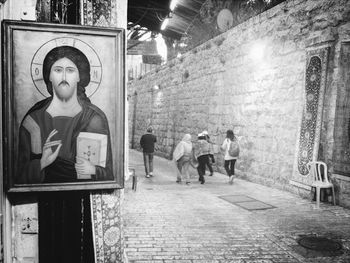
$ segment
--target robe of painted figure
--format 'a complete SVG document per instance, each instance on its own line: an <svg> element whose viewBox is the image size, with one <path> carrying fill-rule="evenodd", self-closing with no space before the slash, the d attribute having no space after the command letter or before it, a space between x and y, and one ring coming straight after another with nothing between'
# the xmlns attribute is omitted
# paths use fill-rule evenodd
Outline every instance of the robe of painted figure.
<svg viewBox="0 0 350 263"><path fill-rule="evenodd" d="M94 181L113 180L113 166L111 148L110 134L107 120L105 114L96 106L88 102L78 100L83 109L75 116L71 117L61 116L53 117L46 111L51 102L52 98L48 98L39 102L32 107L25 116L20 126L19 135L18 158L17 175L15 179L15 183L20 184L49 183L78 182L76 171L74 166L76 161L76 144L77 138L80 132L88 132L108 135L107 146L106 167L96 166L96 174L90 179ZM42 148L49 134L54 128L59 132L53 136L52 140L62 140L62 145L57 158L52 164L41 170L40 161L42 154Z"/></svg>

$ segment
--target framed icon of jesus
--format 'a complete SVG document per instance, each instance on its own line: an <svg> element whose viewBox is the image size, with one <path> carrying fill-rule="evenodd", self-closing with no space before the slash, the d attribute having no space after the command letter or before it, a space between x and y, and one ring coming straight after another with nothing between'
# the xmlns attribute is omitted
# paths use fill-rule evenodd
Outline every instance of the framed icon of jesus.
<svg viewBox="0 0 350 263"><path fill-rule="evenodd" d="M88 27L84 26L38 23L4 20L2 24L3 66L2 75L3 85L2 104L3 116L2 120L3 132L2 140L3 146L3 171L6 190L12 192L81 190L122 188L124 175L124 130L125 96L124 72L125 56L125 34L124 29Z"/></svg>

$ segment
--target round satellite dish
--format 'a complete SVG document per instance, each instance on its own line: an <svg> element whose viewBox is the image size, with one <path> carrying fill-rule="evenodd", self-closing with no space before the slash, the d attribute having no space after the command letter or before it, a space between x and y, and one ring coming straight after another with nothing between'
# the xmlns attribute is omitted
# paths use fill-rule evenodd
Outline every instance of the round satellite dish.
<svg viewBox="0 0 350 263"><path fill-rule="evenodd" d="M223 9L218 13L217 20L217 25L220 31L223 32L227 31L228 29L232 27L233 23L233 17L232 12L228 9Z"/></svg>

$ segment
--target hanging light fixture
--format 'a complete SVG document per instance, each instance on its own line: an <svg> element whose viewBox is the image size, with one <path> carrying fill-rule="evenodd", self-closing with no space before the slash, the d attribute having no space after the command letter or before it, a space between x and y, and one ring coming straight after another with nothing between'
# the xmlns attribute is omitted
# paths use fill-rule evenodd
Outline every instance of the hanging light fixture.
<svg viewBox="0 0 350 263"><path fill-rule="evenodd" d="M178 0L172 0L170 4L170 12L167 17L163 20L163 22L161 26L161 30L164 30L167 26L169 22L169 18L171 18L174 10L178 3Z"/></svg>
<svg viewBox="0 0 350 263"><path fill-rule="evenodd" d="M165 18L162 23L161 28L161 30L164 30L168 24L169 22L169 18Z"/></svg>
<svg viewBox="0 0 350 263"><path fill-rule="evenodd" d="M170 4L170 10L173 11L174 11L175 8L178 2L178 0L172 0Z"/></svg>

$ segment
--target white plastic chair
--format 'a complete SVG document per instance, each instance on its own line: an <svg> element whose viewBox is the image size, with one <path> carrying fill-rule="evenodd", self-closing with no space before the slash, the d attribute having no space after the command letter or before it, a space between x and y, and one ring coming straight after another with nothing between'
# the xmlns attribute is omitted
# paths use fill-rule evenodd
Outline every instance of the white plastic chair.
<svg viewBox="0 0 350 263"><path fill-rule="evenodd" d="M309 162L307 165L309 171L309 175L312 176L313 182L311 186L316 188L316 204L317 208L319 208L320 202L320 192L321 188L331 188L332 190L332 194L333 204L336 205L334 186L330 181L329 183L327 164L323 162L319 161L312 161L314 162Z"/></svg>

